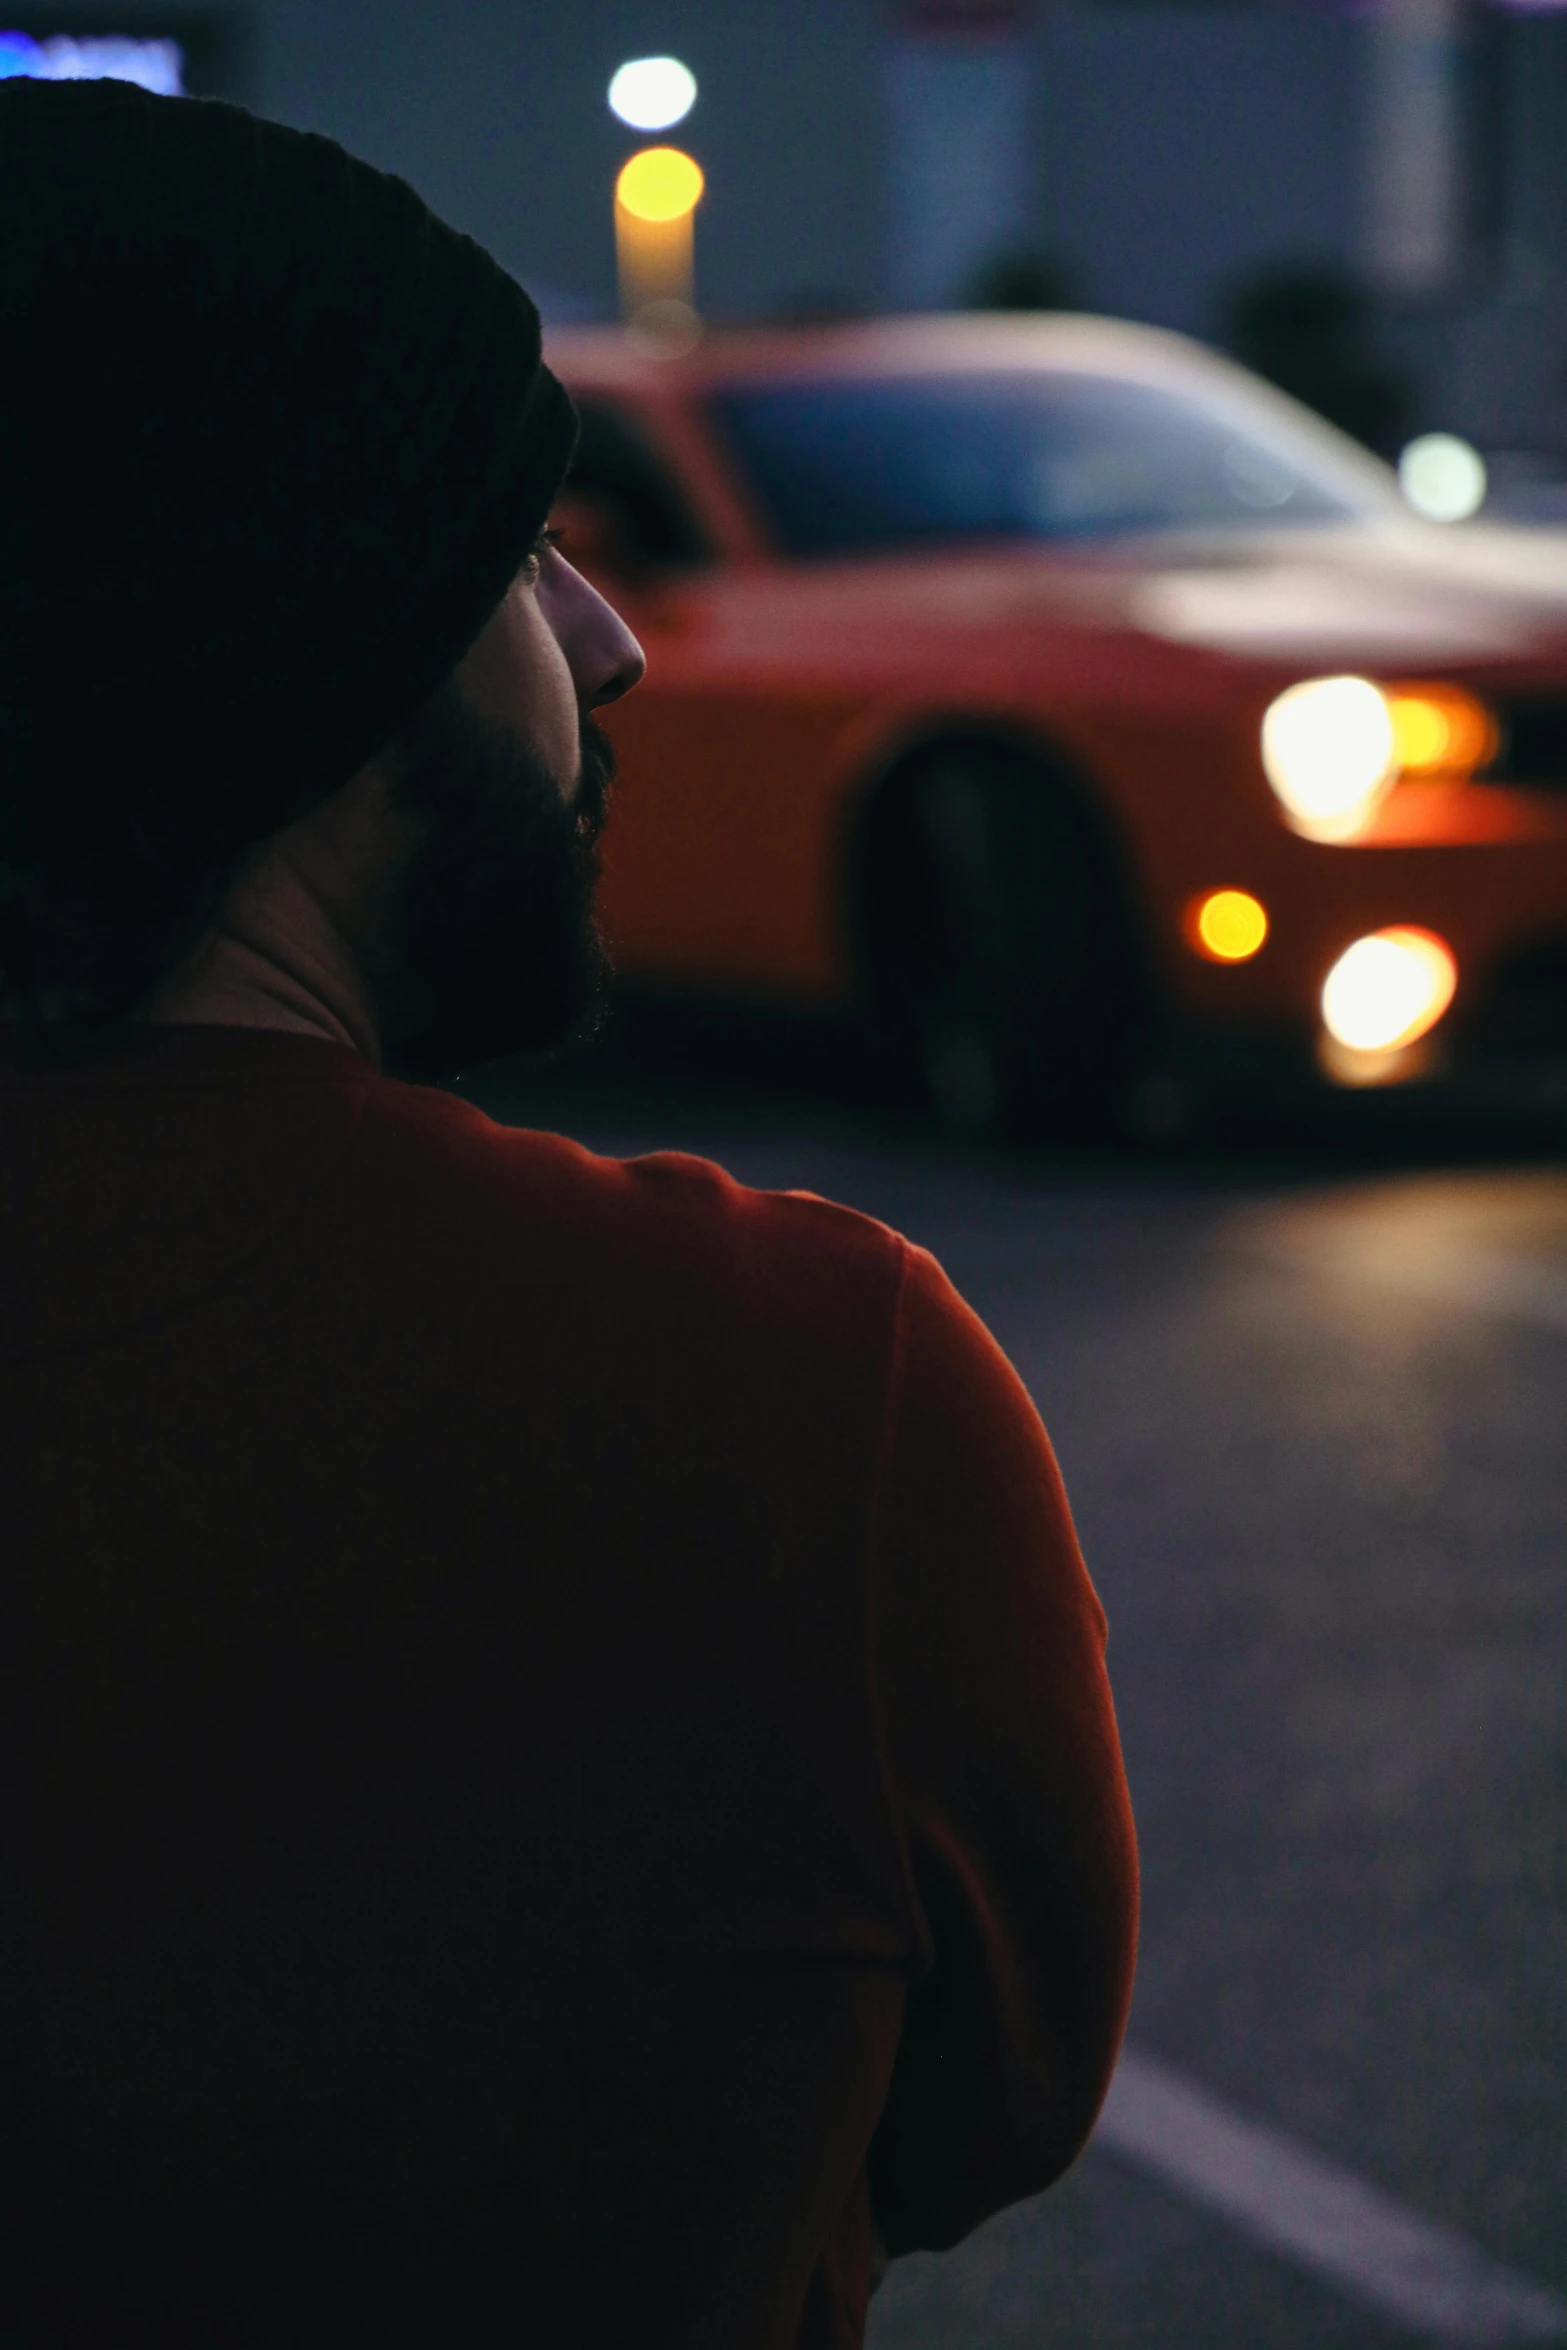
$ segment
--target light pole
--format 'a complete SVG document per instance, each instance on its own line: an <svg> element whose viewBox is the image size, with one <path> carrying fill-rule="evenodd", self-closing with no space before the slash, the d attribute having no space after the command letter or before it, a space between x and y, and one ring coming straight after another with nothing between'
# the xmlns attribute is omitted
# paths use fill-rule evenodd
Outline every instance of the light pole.
<svg viewBox="0 0 1567 2350"><path fill-rule="evenodd" d="M619 172L615 190L616 247L622 313L631 331L664 352L691 348L702 331L695 304L694 221L705 178L694 158L671 146L653 146L635 153ZM630 60L619 69L610 83L607 102L620 120L640 131L660 131L684 119L697 99L697 84L689 69L676 58L661 56Z"/></svg>
<svg viewBox="0 0 1567 2350"><path fill-rule="evenodd" d="M705 186L702 171L692 158L677 148L660 147L641 150L626 163L617 179L615 206L618 266L622 311L629 326L663 346L691 347L701 331L694 298L694 216Z"/></svg>

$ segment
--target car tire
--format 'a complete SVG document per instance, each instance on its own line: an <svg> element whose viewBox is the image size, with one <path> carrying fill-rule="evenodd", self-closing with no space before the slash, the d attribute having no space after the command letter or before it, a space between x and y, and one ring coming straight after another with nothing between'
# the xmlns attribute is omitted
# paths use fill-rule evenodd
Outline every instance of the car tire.
<svg viewBox="0 0 1567 2350"><path fill-rule="evenodd" d="M1149 1023L1133 928L1109 846L1086 802L1071 786L1008 745L935 744L904 765L872 801L863 831L859 894L869 1011L880 1055L905 1098L912 1095L943 1128L961 1136L1027 1139L1108 1131L1134 1084Z"/></svg>

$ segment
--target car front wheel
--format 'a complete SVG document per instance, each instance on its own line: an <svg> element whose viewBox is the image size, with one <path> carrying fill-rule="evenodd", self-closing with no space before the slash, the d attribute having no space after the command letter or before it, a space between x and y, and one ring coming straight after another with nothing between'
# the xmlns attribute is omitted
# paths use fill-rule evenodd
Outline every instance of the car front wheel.
<svg viewBox="0 0 1567 2350"><path fill-rule="evenodd" d="M967 1135L1020 1137L1085 1133L1113 1125L1136 1075L1148 1028L1132 929L1107 843L1078 793L1020 753L1000 745L956 744L920 752L885 785L867 815L861 860L860 909L872 1022L886 1062L946 1129Z"/></svg>

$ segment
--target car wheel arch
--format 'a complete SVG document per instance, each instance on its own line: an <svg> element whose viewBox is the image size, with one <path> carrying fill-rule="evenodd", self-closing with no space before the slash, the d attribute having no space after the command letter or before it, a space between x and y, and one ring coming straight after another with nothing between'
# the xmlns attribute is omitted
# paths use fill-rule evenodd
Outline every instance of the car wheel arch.
<svg viewBox="0 0 1567 2350"><path fill-rule="evenodd" d="M1151 999L1155 991L1151 907L1123 821L1110 796L1079 757L1039 727L957 712L901 728L869 758L862 758L843 799L836 851L837 922L847 970L864 979L866 868L882 811L913 785L921 769L940 758L1004 761L1020 773L1029 772L1042 790L1055 793L1070 810L1099 862L1126 928L1128 949L1137 957L1140 984Z"/></svg>

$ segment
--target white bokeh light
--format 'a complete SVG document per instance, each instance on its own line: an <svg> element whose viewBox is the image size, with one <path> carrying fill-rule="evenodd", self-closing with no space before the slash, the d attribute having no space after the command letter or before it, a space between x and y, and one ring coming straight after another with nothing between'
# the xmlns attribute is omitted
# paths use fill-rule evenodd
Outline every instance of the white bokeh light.
<svg viewBox="0 0 1567 2350"><path fill-rule="evenodd" d="M1394 1051L1426 1034L1442 1016L1454 997L1458 969L1450 948L1436 935L1417 928L1398 927L1360 938L1340 956L1324 982L1321 1001L1324 1024L1331 1038L1352 1052Z"/></svg>
<svg viewBox="0 0 1567 2350"><path fill-rule="evenodd" d="M1486 496L1487 476L1483 459L1471 445L1453 434L1429 433L1412 440L1401 453L1398 469L1401 488L1408 503L1426 519L1441 522L1463 521L1478 511Z"/></svg>
<svg viewBox="0 0 1567 2350"><path fill-rule="evenodd" d="M1375 810L1396 773L1396 736L1387 700L1372 682L1353 675L1306 680L1288 689L1271 704L1262 723L1262 759L1269 782L1296 830L1321 842L1353 838Z"/></svg>
<svg viewBox="0 0 1567 2350"><path fill-rule="evenodd" d="M670 128L685 118L696 101L697 85L694 76L682 62L671 56L654 56L627 62L618 69L609 85L608 104L619 120L640 131L653 132Z"/></svg>

